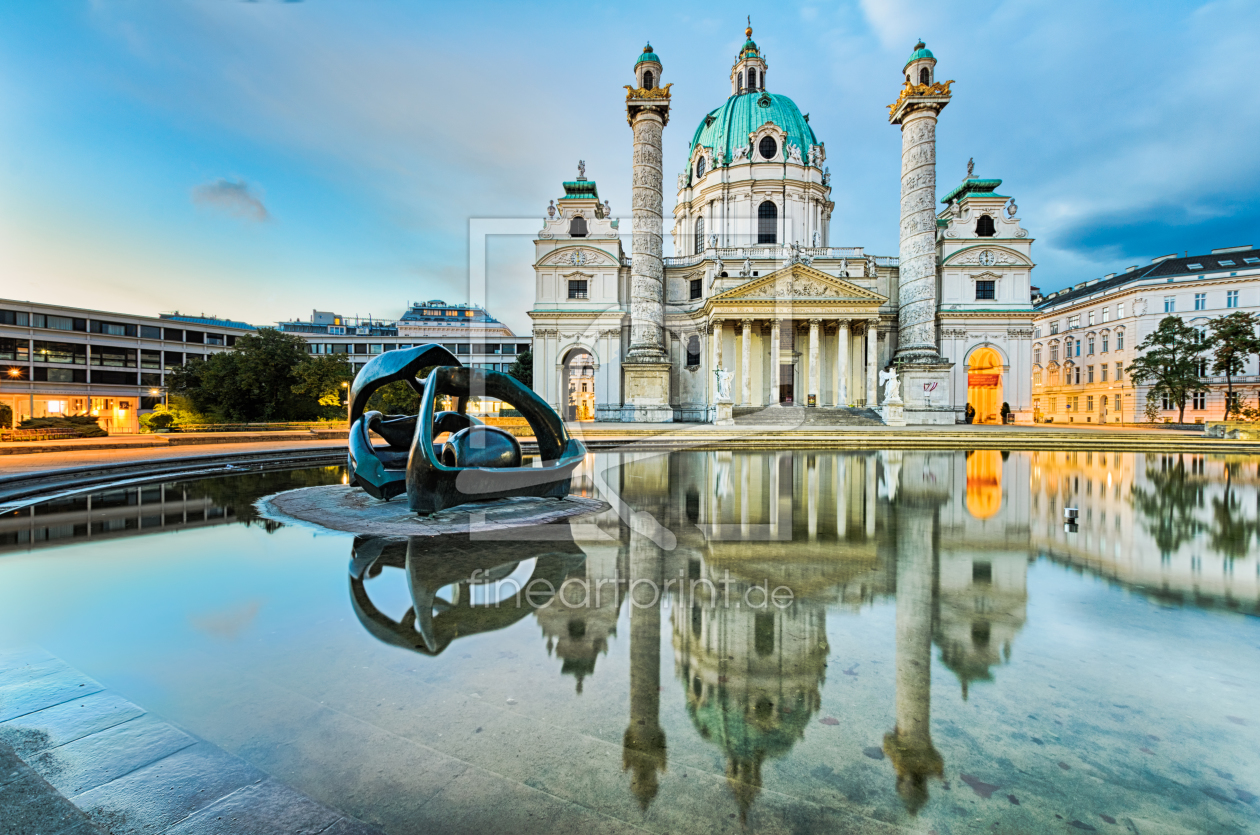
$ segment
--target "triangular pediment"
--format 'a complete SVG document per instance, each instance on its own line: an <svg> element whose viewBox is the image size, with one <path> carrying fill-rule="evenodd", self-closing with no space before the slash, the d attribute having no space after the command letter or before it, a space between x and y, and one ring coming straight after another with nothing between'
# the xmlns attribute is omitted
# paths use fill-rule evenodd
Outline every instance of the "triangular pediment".
<svg viewBox="0 0 1260 835"><path fill-rule="evenodd" d="M713 297L712 302L765 300L799 301L820 300L877 305L887 302L887 297L844 279L829 275L812 267L802 264L793 264L725 291Z"/></svg>

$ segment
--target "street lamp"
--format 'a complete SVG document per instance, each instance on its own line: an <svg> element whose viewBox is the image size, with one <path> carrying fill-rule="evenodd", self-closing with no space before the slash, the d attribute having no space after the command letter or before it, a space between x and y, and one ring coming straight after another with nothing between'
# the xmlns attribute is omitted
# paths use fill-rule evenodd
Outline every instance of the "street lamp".
<svg viewBox="0 0 1260 835"><path fill-rule="evenodd" d="M8 378L16 379L20 379L22 372L21 368L15 367L10 367L7 371ZM17 428L17 419L16 408L11 416L12 428ZM32 410L32 418L33 416L33 408Z"/></svg>
<svg viewBox="0 0 1260 835"><path fill-rule="evenodd" d="M340 384L344 391L345 397L345 404L347 411L347 422L349 422L350 412L350 400L348 391L350 382L344 381Z"/></svg>

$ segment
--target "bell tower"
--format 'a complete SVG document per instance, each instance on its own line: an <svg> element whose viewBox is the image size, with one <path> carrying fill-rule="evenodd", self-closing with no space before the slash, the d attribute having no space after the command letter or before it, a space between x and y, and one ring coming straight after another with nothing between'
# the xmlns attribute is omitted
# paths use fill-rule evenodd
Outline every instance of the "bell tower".
<svg viewBox="0 0 1260 835"><path fill-rule="evenodd" d="M746 31L746 43L741 47L731 71L732 96L744 93L765 91L766 64L757 45L752 39L752 29L750 19Z"/></svg>
<svg viewBox="0 0 1260 835"><path fill-rule="evenodd" d="M669 116L671 84L660 85L662 64L649 43L635 62L636 89L627 85L626 103L627 119L633 131L631 308L630 313L631 341L623 369L624 376L623 421L642 422L673 422L673 411L670 405L670 367L664 323L663 208L662 135Z"/></svg>

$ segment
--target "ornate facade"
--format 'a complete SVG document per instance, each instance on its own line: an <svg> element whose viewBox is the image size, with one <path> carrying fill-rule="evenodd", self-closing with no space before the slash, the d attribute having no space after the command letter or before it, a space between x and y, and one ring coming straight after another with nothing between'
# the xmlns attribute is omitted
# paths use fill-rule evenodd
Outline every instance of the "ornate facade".
<svg viewBox="0 0 1260 835"><path fill-rule="evenodd" d="M635 86L626 86L627 119L633 131L632 254L622 249L623 230L581 165L578 180L564 183L565 195L551 205L535 244L535 389L559 410L563 405L576 358L588 355L595 372L595 419L649 422L719 420L719 407L875 408L883 403L877 373L893 364L900 370L906 418L909 423L961 422L970 402L978 421L997 422L1005 402L1016 419L1031 420L1031 242L1007 198L993 193L1000 181L968 177L943 200L947 208L935 212L935 129L937 117L950 98L950 83L934 81L935 58L920 42L906 64L903 88L888 117L903 128L901 246L899 257L871 256L861 247L832 247L829 226L835 205L825 146L791 98L767 90L767 64L749 30L730 72L731 95L723 105L705 115L694 132L683 172L677 175L672 257L664 257L661 139L669 118L671 85L661 85L662 62L649 45L635 64Z"/></svg>

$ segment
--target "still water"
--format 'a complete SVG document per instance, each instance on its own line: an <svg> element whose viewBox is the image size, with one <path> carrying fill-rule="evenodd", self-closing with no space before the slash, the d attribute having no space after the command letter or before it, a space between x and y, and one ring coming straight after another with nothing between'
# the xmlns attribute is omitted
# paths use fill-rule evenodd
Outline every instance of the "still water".
<svg viewBox="0 0 1260 835"><path fill-rule="evenodd" d="M1260 516L1260 466L1256 459L1085 453L677 452L591 456L577 489L610 501L613 510L569 525L490 538L382 539L324 534L258 519L251 501L279 489L342 481L339 467L180 483L85 496L0 517L0 647L40 645L123 696L330 806L395 833L446 831L561 832L1253 832L1260 831ZM1080 510L1077 530L1064 531L1066 507Z"/></svg>

